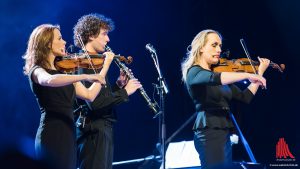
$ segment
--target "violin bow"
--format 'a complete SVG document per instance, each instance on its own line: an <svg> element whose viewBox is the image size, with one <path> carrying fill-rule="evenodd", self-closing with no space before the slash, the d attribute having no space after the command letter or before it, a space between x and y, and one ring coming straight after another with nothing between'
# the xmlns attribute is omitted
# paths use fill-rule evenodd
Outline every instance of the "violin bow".
<svg viewBox="0 0 300 169"><path fill-rule="evenodd" d="M244 50L247 57L252 68L256 75L258 75L258 71L256 69L253 65L252 60L248 51L244 40L242 39L240 39L240 42ZM262 87L261 85L262 89L266 89L263 85Z"/></svg>
<svg viewBox="0 0 300 169"><path fill-rule="evenodd" d="M250 64L252 68L256 75L257 73L257 71L255 67L253 66L252 61L252 60L246 46L246 44L244 40L245 39L240 39L240 42L248 59Z"/></svg>
<svg viewBox="0 0 300 169"><path fill-rule="evenodd" d="M77 38L81 46L81 47L83 50L85 57L87 57L88 60L90 65L91 65L92 68L95 74L97 73L95 68L94 67L94 63L93 65L92 60L89 55L86 49L81 37L79 36L81 35L76 34L76 38Z"/></svg>

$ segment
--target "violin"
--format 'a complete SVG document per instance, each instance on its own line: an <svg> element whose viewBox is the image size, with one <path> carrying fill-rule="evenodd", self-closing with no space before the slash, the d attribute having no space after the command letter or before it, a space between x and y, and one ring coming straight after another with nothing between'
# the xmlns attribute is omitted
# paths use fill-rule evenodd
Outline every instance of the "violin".
<svg viewBox="0 0 300 169"><path fill-rule="evenodd" d="M238 72L255 73L257 74L258 67L260 63L261 62L257 61L250 60L247 58L242 58L229 60L225 58L220 58L219 63L215 65L212 65L212 71L217 72ZM271 67L278 70L279 72L283 73L285 66L286 65L282 64L279 65L271 61L269 65L269 67Z"/></svg>
<svg viewBox="0 0 300 169"><path fill-rule="evenodd" d="M103 54L89 54L89 58L85 53L76 53L72 54L68 54L65 56L56 58L54 63L56 68L60 71L66 73L72 73L76 71L79 68L95 69L98 70L102 68L104 63L105 57ZM126 57L118 55L115 55L114 58L126 63L126 64L130 64L133 60L134 59L130 56Z"/></svg>

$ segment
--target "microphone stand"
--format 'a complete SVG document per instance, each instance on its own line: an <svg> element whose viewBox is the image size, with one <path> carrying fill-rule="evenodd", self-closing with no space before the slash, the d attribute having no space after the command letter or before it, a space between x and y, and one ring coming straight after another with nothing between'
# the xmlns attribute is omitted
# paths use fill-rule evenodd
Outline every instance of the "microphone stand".
<svg viewBox="0 0 300 169"><path fill-rule="evenodd" d="M165 111L164 113L165 105L165 95L169 93L169 91L165 81L163 77L161 72L157 55L155 50L151 50L151 56L153 60L158 73L159 77L158 76L159 85L155 85L157 89L158 93L160 97L159 106L159 113L156 114L159 116L159 143L156 144L156 147L159 151L161 155L162 161L162 169L165 169L165 151L166 153L165 146L166 134L165 115ZM156 118L156 116L153 117Z"/></svg>

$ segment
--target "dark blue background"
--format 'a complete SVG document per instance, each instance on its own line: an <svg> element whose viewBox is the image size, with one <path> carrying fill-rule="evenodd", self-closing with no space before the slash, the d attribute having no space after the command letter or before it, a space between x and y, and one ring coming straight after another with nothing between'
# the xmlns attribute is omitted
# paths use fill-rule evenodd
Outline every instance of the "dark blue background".
<svg viewBox="0 0 300 169"><path fill-rule="evenodd" d="M25 53L27 41L32 30L37 26L44 23L60 24L63 37L67 42L67 46L73 44L73 26L82 15L93 13L100 13L111 18L115 21L116 29L110 33L110 46L115 52L126 56L130 55L135 59L130 67L135 75L142 83L147 92L151 97L153 89L152 83L157 83L157 74L152 60L149 53L144 49L147 43L153 44L157 51L162 72L171 91L166 100L165 114L168 137L182 125L194 112L194 108L181 80L180 64L186 52L187 47L198 32L208 28L218 30L223 36L223 49L229 49L231 58L246 57L238 40L242 38L246 41L249 51L255 61L257 56L266 57L277 63L286 63L286 71L282 74L270 67L266 73L268 89L259 91L250 105L233 104L233 107L242 129L258 161L267 164L275 162L275 146L280 137L284 137L292 154L296 156L296 162L299 162L300 137L299 130L299 94L298 72L300 28L300 3L296 0L255 0L237 1L181 0L101 0L71 1L53 0L49 1L27 0L1 0L0 5L0 45L1 53L0 92L0 133L1 151L9 146L16 147L29 156L34 155L34 139L39 120L40 114L26 77L22 74L23 60L21 56ZM158 139L158 120L154 119L145 102L138 93L130 97L130 102L118 107L118 116L119 120L115 127L115 161L127 160L145 157L152 154ZM191 131L192 122L172 140L174 141L191 140L193 136ZM234 147L234 160L239 161L243 160L250 161L241 144ZM119 72L114 64L109 74L112 80L116 80ZM126 165L115 167L121 169L137 167L140 163L133 166Z"/></svg>

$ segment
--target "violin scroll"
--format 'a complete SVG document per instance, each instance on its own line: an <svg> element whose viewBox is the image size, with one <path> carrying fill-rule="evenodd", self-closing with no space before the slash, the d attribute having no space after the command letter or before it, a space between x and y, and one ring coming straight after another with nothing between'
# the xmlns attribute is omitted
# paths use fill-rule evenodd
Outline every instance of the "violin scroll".
<svg viewBox="0 0 300 169"><path fill-rule="evenodd" d="M275 63L271 62L270 61L270 66L275 69L278 69L282 74L285 69L285 64L281 64L279 65Z"/></svg>
<svg viewBox="0 0 300 169"><path fill-rule="evenodd" d="M131 64L133 60L134 59L130 56L127 57L127 58L123 56L119 56L117 55L114 57L118 59L122 62L125 62L127 64ZM116 57L117 56L119 57Z"/></svg>

